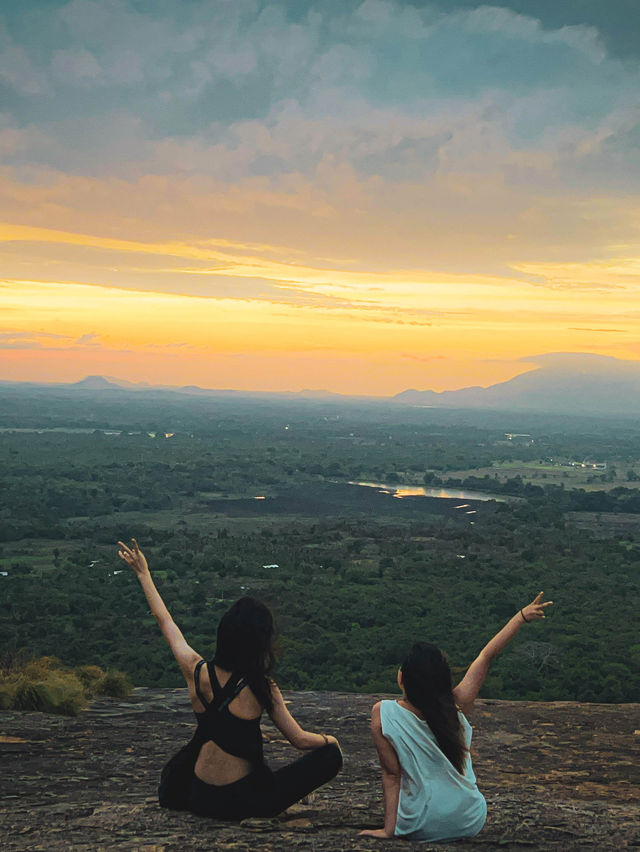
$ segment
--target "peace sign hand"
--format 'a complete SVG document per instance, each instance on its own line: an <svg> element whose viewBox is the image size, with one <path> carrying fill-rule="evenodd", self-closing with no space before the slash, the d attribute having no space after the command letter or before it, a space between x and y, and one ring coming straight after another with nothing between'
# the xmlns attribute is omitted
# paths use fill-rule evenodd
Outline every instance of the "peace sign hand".
<svg viewBox="0 0 640 852"><path fill-rule="evenodd" d="M133 537L131 547L127 547L122 541L118 541L119 548L118 556L126 562L133 570L139 576L148 572L149 570L146 558L140 549L136 541Z"/></svg>
<svg viewBox="0 0 640 852"><path fill-rule="evenodd" d="M532 603L522 609L521 614L526 621L545 619L545 608L553 605L553 601L542 602L544 592L540 592L533 601Z"/></svg>

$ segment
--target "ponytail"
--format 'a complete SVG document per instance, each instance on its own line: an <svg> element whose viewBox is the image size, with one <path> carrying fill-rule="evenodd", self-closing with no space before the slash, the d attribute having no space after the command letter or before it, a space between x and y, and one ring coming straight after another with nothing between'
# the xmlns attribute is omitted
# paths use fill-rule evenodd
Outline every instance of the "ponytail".
<svg viewBox="0 0 640 852"><path fill-rule="evenodd" d="M463 774L467 748L464 742L463 733L453 695L450 669L445 656L436 646L423 642L417 642L411 647L402 664L401 668L404 690L408 701L418 709L431 729L440 749L459 773Z"/></svg>

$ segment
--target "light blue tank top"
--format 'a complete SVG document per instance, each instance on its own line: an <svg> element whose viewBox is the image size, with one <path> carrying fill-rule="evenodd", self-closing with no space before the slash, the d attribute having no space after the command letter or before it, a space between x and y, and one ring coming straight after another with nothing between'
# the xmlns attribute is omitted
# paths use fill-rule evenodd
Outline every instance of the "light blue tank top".
<svg viewBox="0 0 640 852"><path fill-rule="evenodd" d="M487 811L485 799L478 789L469 752L465 758L464 774L459 773L441 750L427 723L393 700L382 700L380 709L382 732L392 745L398 757L402 773L395 834L409 839L434 841L475 836L484 826ZM459 713L465 744L469 749L473 730L463 714Z"/></svg>

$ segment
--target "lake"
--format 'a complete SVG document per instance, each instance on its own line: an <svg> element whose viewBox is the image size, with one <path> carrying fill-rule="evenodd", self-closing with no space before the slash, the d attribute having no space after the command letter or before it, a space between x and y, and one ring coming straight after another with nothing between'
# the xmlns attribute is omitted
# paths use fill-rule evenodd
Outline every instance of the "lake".
<svg viewBox="0 0 640 852"><path fill-rule="evenodd" d="M387 493L399 499L409 497L425 497L449 499L485 501L495 500L501 502L506 502L509 498L504 495L469 490L453 489L441 487L433 488L411 485L380 483L357 481L348 484L369 488L373 488L382 493Z"/></svg>

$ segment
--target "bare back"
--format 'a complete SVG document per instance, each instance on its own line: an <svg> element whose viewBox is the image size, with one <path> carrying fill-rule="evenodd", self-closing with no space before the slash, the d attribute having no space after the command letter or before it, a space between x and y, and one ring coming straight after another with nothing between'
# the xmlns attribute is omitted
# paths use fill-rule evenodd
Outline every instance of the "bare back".
<svg viewBox="0 0 640 852"><path fill-rule="evenodd" d="M211 740L207 740L202 747L195 766L195 773L198 778L206 783L218 786L229 784L239 780L249 774L254 767L248 760L228 753ZM248 685L227 705L229 713L239 719L250 721L258 720L262 713L262 707ZM207 702L214 701L213 689L206 666L201 667L200 690ZM194 713L203 713L206 708L197 696L194 680L190 678L188 682L189 694ZM221 687L225 686L232 673L215 666L215 673Z"/></svg>

